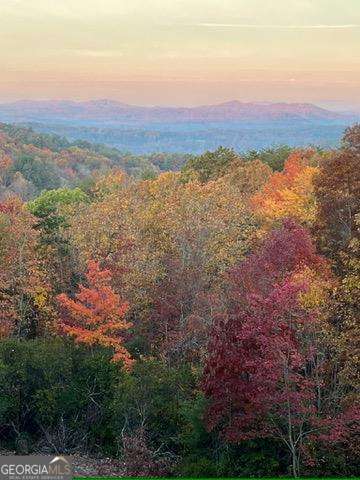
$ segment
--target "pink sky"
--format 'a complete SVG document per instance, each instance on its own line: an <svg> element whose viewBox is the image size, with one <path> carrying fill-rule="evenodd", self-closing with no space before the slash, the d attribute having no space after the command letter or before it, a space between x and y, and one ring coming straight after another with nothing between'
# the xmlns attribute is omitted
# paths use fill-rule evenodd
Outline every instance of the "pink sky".
<svg viewBox="0 0 360 480"><path fill-rule="evenodd" d="M234 99L245 101L282 101L311 102L336 108L360 108L360 0L278 0L271 2L260 0L136 0L56 0L0 0L2 27L0 31L1 51L0 101L23 99L69 98L73 99L112 98L134 104L190 105L219 102Z"/></svg>

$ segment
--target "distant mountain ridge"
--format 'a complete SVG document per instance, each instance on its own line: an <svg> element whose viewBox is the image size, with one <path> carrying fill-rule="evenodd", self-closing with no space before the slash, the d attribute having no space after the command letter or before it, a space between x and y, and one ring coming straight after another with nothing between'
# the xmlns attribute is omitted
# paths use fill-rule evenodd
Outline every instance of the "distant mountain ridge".
<svg viewBox="0 0 360 480"><path fill-rule="evenodd" d="M303 120L329 120L346 119L347 115L322 108L310 103L298 103L242 102L235 100L213 105L207 105L191 107L136 106L113 100L101 99L97 100L83 101L57 100L39 101L25 100L9 103L0 104L0 115L10 116L20 120L26 120L38 117L88 119L98 120L146 122L223 121L238 121L245 120L264 121L294 119Z"/></svg>

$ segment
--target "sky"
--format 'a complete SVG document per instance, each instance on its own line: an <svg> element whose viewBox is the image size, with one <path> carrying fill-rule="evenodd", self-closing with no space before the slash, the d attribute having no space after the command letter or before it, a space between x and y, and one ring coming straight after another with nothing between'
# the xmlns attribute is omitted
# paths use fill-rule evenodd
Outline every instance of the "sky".
<svg viewBox="0 0 360 480"><path fill-rule="evenodd" d="M216 103L236 99L242 101L269 101L310 102L336 109L360 109L360 0L0 0L0 102L22 99L73 99L112 98L128 103L147 105L194 105Z"/></svg>

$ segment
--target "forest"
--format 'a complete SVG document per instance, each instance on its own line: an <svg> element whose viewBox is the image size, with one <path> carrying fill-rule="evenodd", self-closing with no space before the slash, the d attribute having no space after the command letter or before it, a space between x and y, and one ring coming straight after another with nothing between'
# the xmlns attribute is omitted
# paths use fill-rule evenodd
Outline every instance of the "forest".
<svg viewBox="0 0 360 480"><path fill-rule="evenodd" d="M106 146L76 141L7 124L0 124L0 447L20 454L39 453L84 454L94 457L108 457L122 461L124 476L216 477L307 476L354 476L360 472L359 420L360 184L360 124L347 128L337 149L279 147L242 154L224 147L197 155L170 153L135 155Z"/></svg>

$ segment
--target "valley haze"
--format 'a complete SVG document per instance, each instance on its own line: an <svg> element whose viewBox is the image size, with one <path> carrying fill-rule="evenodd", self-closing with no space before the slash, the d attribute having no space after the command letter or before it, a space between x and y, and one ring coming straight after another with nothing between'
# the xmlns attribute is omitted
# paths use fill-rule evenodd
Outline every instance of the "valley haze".
<svg viewBox="0 0 360 480"><path fill-rule="evenodd" d="M214 149L221 145L241 151L266 148L282 144L301 147L310 144L322 147L335 147L345 128L359 118L358 114L335 112L310 103L260 102L242 102L235 100L219 104L190 107L136 106L109 99L99 99L86 101L58 100L24 100L0 104L0 121L17 123L31 127L42 133L52 133L68 137L71 140L83 140L110 145L124 151L130 151L136 154L150 153L158 151L189 153L200 153L208 149Z"/></svg>

